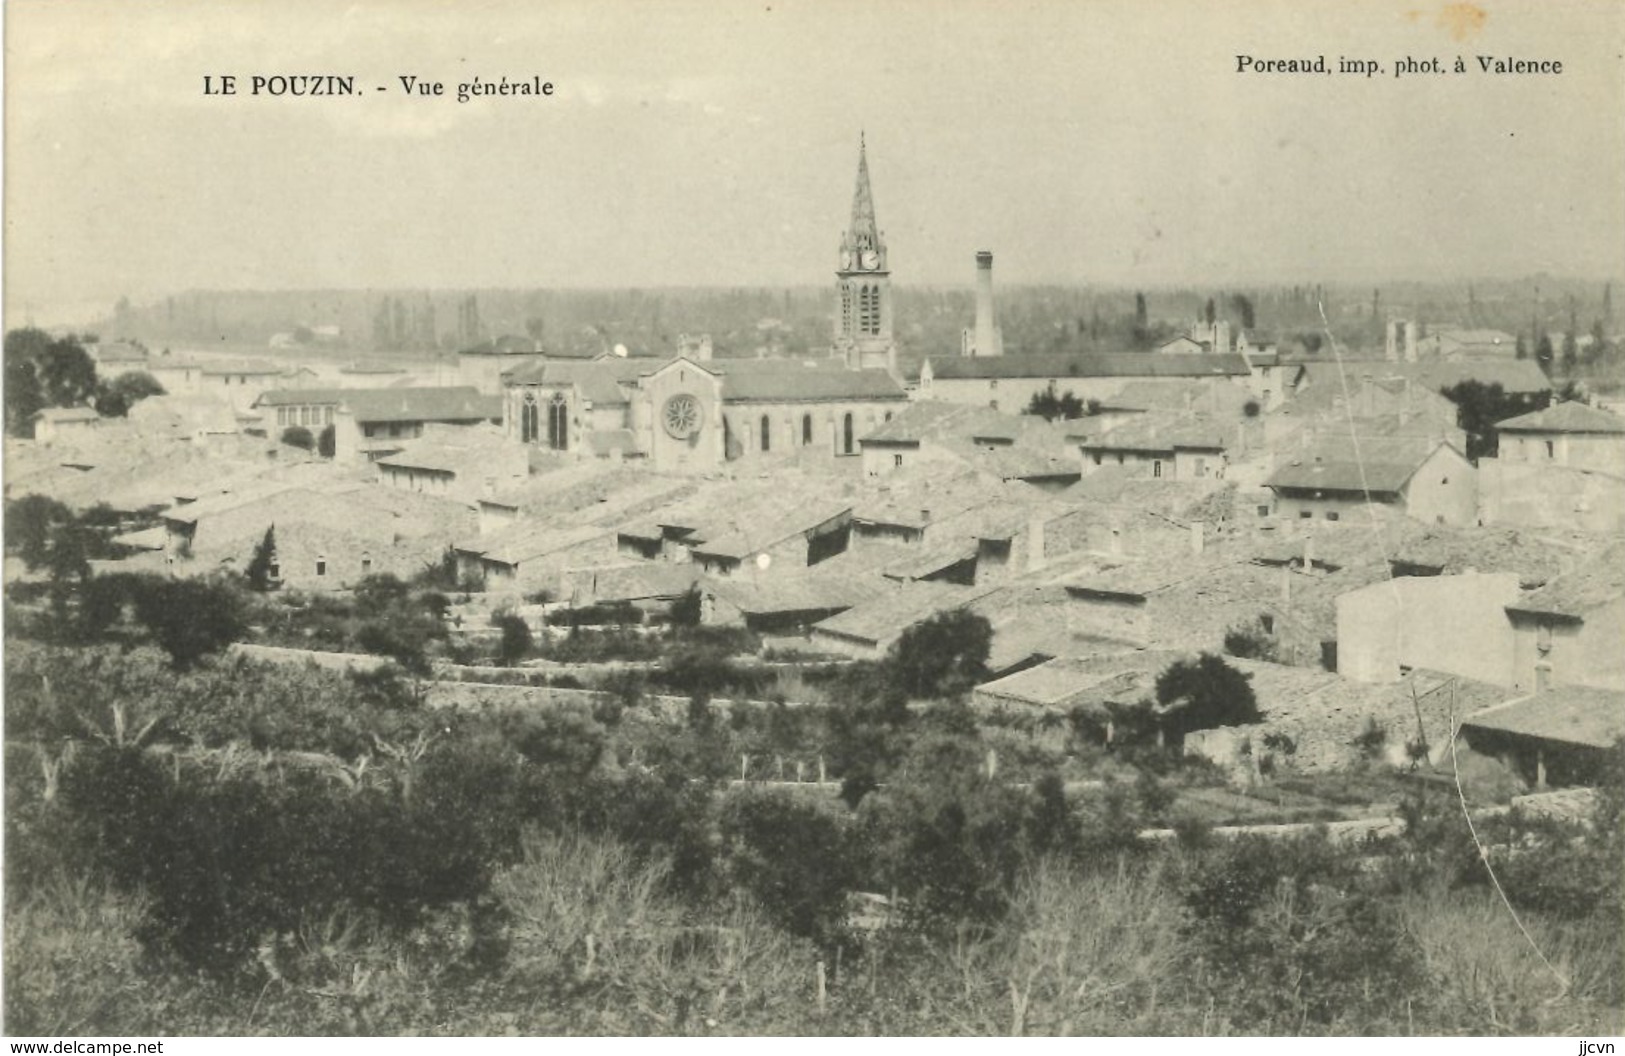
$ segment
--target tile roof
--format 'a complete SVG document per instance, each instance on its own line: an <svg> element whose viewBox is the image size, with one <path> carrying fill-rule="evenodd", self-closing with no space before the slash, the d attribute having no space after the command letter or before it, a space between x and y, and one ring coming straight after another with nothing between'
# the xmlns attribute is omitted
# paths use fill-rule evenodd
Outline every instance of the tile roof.
<svg viewBox="0 0 1625 1056"><path fill-rule="evenodd" d="M959 419L963 419L974 409L973 405L931 400L920 400L914 402L875 430L860 438L860 443L916 443L941 434L944 428Z"/></svg>
<svg viewBox="0 0 1625 1056"><path fill-rule="evenodd" d="M82 407L58 408L54 407L42 409L33 415L31 420L41 420L53 423L97 421L101 416L92 408Z"/></svg>
<svg viewBox="0 0 1625 1056"><path fill-rule="evenodd" d="M1205 417L1192 417L1163 413L1145 413L1082 442L1080 446L1086 449L1108 451L1172 451L1176 449L1224 451L1230 446L1234 431L1230 424L1221 424Z"/></svg>
<svg viewBox="0 0 1625 1056"><path fill-rule="evenodd" d="M770 578L757 581L720 578L705 578L705 588L749 615L843 610L890 593L897 588L878 576L829 575L819 571L820 565L794 577Z"/></svg>
<svg viewBox="0 0 1625 1056"><path fill-rule="evenodd" d="M1543 587L1522 596L1512 605L1507 606L1508 611L1582 618L1592 610L1625 597L1625 541L1616 540L1579 567L1557 577Z"/></svg>
<svg viewBox="0 0 1625 1056"><path fill-rule="evenodd" d="M383 389L358 389L346 391L342 402L352 413L356 421L366 423L420 421L477 421L499 419L503 414L502 398L498 396L485 396L472 386L451 387L418 387Z"/></svg>
<svg viewBox="0 0 1625 1056"><path fill-rule="evenodd" d="M301 388L269 390L259 395L251 405L255 407L267 407L309 405L339 405L350 395L375 390L335 388ZM398 391L394 389L377 391Z"/></svg>
<svg viewBox="0 0 1625 1056"><path fill-rule="evenodd" d="M611 534L607 529L597 526L558 528L520 522L496 532L455 543L454 549L460 553L476 555L487 561L513 566L564 552L599 540L610 541Z"/></svg>
<svg viewBox="0 0 1625 1056"><path fill-rule="evenodd" d="M553 361L527 362L502 373L506 385L534 385L573 386L579 390L583 398L598 406L617 406L629 404L629 400L620 383L635 380L636 374L619 365L628 361L617 359L613 364L608 361Z"/></svg>
<svg viewBox="0 0 1625 1056"><path fill-rule="evenodd" d="M201 373L208 375L231 375L235 374L280 375L289 373L288 369L283 365L264 360L246 360L242 361L213 361L201 363Z"/></svg>
<svg viewBox="0 0 1625 1056"><path fill-rule="evenodd" d="M1620 434L1625 432L1625 418L1607 411L1594 408L1582 402L1571 401L1559 403L1546 409L1512 418L1496 424L1497 431L1511 431Z"/></svg>
<svg viewBox="0 0 1625 1056"><path fill-rule="evenodd" d="M1010 355L998 357L934 357L929 360L934 378L950 379L1022 378L1165 377L1247 376L1250 372L1243 357L1237 354L1130 353L1126 354Z"/></svg>
<svg viewBox="0 0 1625 1056"><path fill-rule="evenodd" d="M1412 464L1341 461L1308 462L1294 461L1278 469L1264 482L1266 487L1306 490L1352 492L1370 495L1399 493L1419 468Z"/></svg>
<svg viewBox="0 0 1625 1056"><path fill-rule="evenodd" d="M1248 402L1255 398L1244 387L1235 385L1215 385L1202 380L1168 379L1131 380L1118 393L1105 402L1115 409L1151 411L1156 410L1181 411L1189 410L1227 417L1242 417Z"/></svg>
<svg viewBox="0 0 1625 1056"><path fill-rule="evenodd" d="M1610 748L1625 735L1625 691L1579 686L1559 686L1470 715L1462 726L1597 748Z"/></svg>
<svg viewBox="0 0 1625 1056"><path fill-rule="evenodd" d="M1576 564L1574 550L1548 539L1515 529L1494 527L1457 528L1441 525L1429 525L1421 536L1398 543L1390 552L1393 562L1435 570L1438 574L1455 575L1471 570L1479 572L1511 572L1517 574L1525 590L1540 587Z"/></svg>
<svg viewBox="0 0 1625 1056"><path fill-rule="evenodd" d="M941 612L962 608L998 589L994 587L972 587L926 582L913 582L905 584L814 625L815 630L858 641L881 644L900 635L910 627Z"/></svg>
<svg viewBox="0 0 1625 1056"><path fill-rule="evenodd" d="M764 360L712 360L705 365L723 377L723 402L789 402L805 400L906 400L906 394L896 380L884 370L853 370L825 361L768 359Z"/></svg>

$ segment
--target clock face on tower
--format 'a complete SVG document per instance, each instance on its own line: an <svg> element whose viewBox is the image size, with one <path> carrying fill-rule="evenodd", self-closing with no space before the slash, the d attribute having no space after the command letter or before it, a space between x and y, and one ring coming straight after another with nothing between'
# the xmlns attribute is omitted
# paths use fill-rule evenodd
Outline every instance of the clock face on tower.
<svg viewBox="0 0 1625 1056"><path fill-rule="evenodd" d="M670 397L666 402L661 415L664 428L671 437L680 440L688 439L698 433L701 427L701 408L699 402L693 395L682 393Z"/></svg>
<svg viewBox="0 0 1625 1056"><path fill-rule="evenodd" d="M863 253L861 261L862 267L866 270L876 270L878 266L879 260L878 254L873 250L868 250Z"/></svg>

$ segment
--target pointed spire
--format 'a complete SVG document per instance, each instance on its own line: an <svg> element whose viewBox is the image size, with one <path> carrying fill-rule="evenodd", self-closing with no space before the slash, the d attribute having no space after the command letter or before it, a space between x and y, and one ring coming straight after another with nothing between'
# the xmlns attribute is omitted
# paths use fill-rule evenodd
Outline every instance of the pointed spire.
<svg viewBox="0 0 1625 1056"><path fill-rule="evenodd" d="M855 244L873 247L878 246L878 233L866 156L866 146L864 134L860 130L860 151L857 176L852 208L849 236Z"/></svg>

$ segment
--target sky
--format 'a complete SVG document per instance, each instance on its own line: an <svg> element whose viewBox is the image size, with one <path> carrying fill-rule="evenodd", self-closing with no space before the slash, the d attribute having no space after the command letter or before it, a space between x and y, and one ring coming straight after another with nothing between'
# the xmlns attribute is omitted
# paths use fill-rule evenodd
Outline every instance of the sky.
<svg viewBox="0 0 1625 1056"><path fill-rule="evenodd" d="M4 301L8 318L25 311L45 323L126 295L139 304L187 289L773 286L830 283L852 195L860 130L867 140L876 206L897 284L969 285L975 250L994 250L1000 282L1147 285L1513 277L1537 273L1606 278L1625 274L1625 11L1618 0L1456 3L1416 0L987 0L694 0L509 3L10 0L5 5ZM553 97L407 97L400 76L442 81L450 92L474 77L552 81ZM360 97L274 98L247 94L253 74L353 75ZM1383 65L1379 76L1236 72L1239 53L1263 58L1370 57ZM1489 75L1478 70L1477 55L1562 61L1562 75ZM1466 60L1470 72L1393 77L1401 56ZM204 77L237 76L238 96L204 95Z"/></svg>

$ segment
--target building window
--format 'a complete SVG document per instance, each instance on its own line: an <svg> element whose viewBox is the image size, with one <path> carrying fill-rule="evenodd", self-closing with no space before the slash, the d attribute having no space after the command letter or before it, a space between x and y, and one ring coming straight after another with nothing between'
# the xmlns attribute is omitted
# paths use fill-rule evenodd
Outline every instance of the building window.
<svg viewBox="0 0 1625 1056"><path fill-rule="evenodd" d="M334 409L331 405L324 409L324 424L333 424L334 420Z"/></svg>
<svg viewBox="0 0 1625 1056"><path fill-rule="evenodd" d="M1305 509L1298 512L1299 519L1311 519L1313 515L1312 511Z"/></svg>
<svg viewBox="0 0 1625 1056"><path fill-rule="evenodd" d="M1328 521L1337 521L1340 519L1340 515L1338 511L1329 510L1325 512L1325 519Z"/></svg>
<svg viewBox="0 0 1625 1056"><path fill-rule="evenodd" d="M804 414L802 421L802 442L804 446L813 443L813 419L811 414Z"/></svg>
<svg viewBox="0 0 1625 1056"><path fill-rule="evenodd" d="M523 443L532 443L536 441L539 435L539 410L534 393L525 393L520 413L520 423L521 439Z"/></svg>
<svg viewBox="0 0 1625 1056"><path fill-rule="evenodd" d="M363 553L360 566L362 574L367 575L371 573L372 569L372 560L369 554Z"/></svg>
<svg viewBox="0 0 1625 1056"><path fill-rule="evenodd" d="M1271 508L1267 505L1258 505L1256 508L1257 515L1261 517L1267 517Z"/></svg>
<svg viewBox="0 0 1625 1056"><path fill-rule="evenodd" d="M327 570L327 562L325 556L319 556L316 561L315 568L315 574L319 577L325 577Z"/></svg>
<svg viewBox="0 0 1625 1056"><path fill-rule="evenodd" d="M892 420L893 414L891 411L886 411L884 414L884 421L888 422Z"/></svg>
<svg viewBox="0 0 1625 1056"><path fill-rule="evenodd" d="M1272 614L1260 614L1260 625L1265 634L1274 634L1274 618Z"/></svg>
<svg viewBox="0 0 1625 1056"><path fill-rule="evenodd" d="M760 445L761 451L765 453L770 451L771 447L771 424L769 415L763 414L760 420Z"/></svg>
<svg viewBox="0 0 1625 1056"><path fill-rule="evenodd" d="M548 442L551 449L563 451L568 449L568 406L562 393L555 393L549 404L548 417Z"/></svg>
<svg viewBox="0 0 1625 1056"><path fill-rule="evenodd" d="M1158 478L1162 477L1162 472L1163 464L1161 460L1153 460L1152 469L1153 467L1153 477Z"/></svg>
<svg viewBox="0 0 1625 1056"><path fill-rule="evenodd" d="M1117 455L1117 464L1121 465L1125 464L1125 457L1124 453L1120 452Z"/></svg>
<svg viewBox="0 0 1625 1056"><path fill-rule="evenodd" d="M843 418L843 452L849 455L854 452L854 420L852 412L847 412Z"/></svg>
<svg viewBox="0 0 1625 1056"><path fill-rule="evenodd" d="M274 582L280 579L280 564L274 557L268 565L267 574L268 580Z"/></svg>
<svg viewBox="0 0 1625 1056"><path fill-rule="evenodd" d="M902 467L904 463L904 456L899 453L894 455L894 467Z"/></svg>
<svg viewBox="0 0 1625 1056"><path fill-rule="evenodd" d="M996 399L990 401L989 404L990 409L997 411L999 407L999 403Z"/></svg>
<svg viewBox="0 0 1625 1056"><path fill-rule="evenodd" d="M1548 439L1545 443L1546 459L1553 459L1555 456L1555 446L1554 441Z"/></svg>

